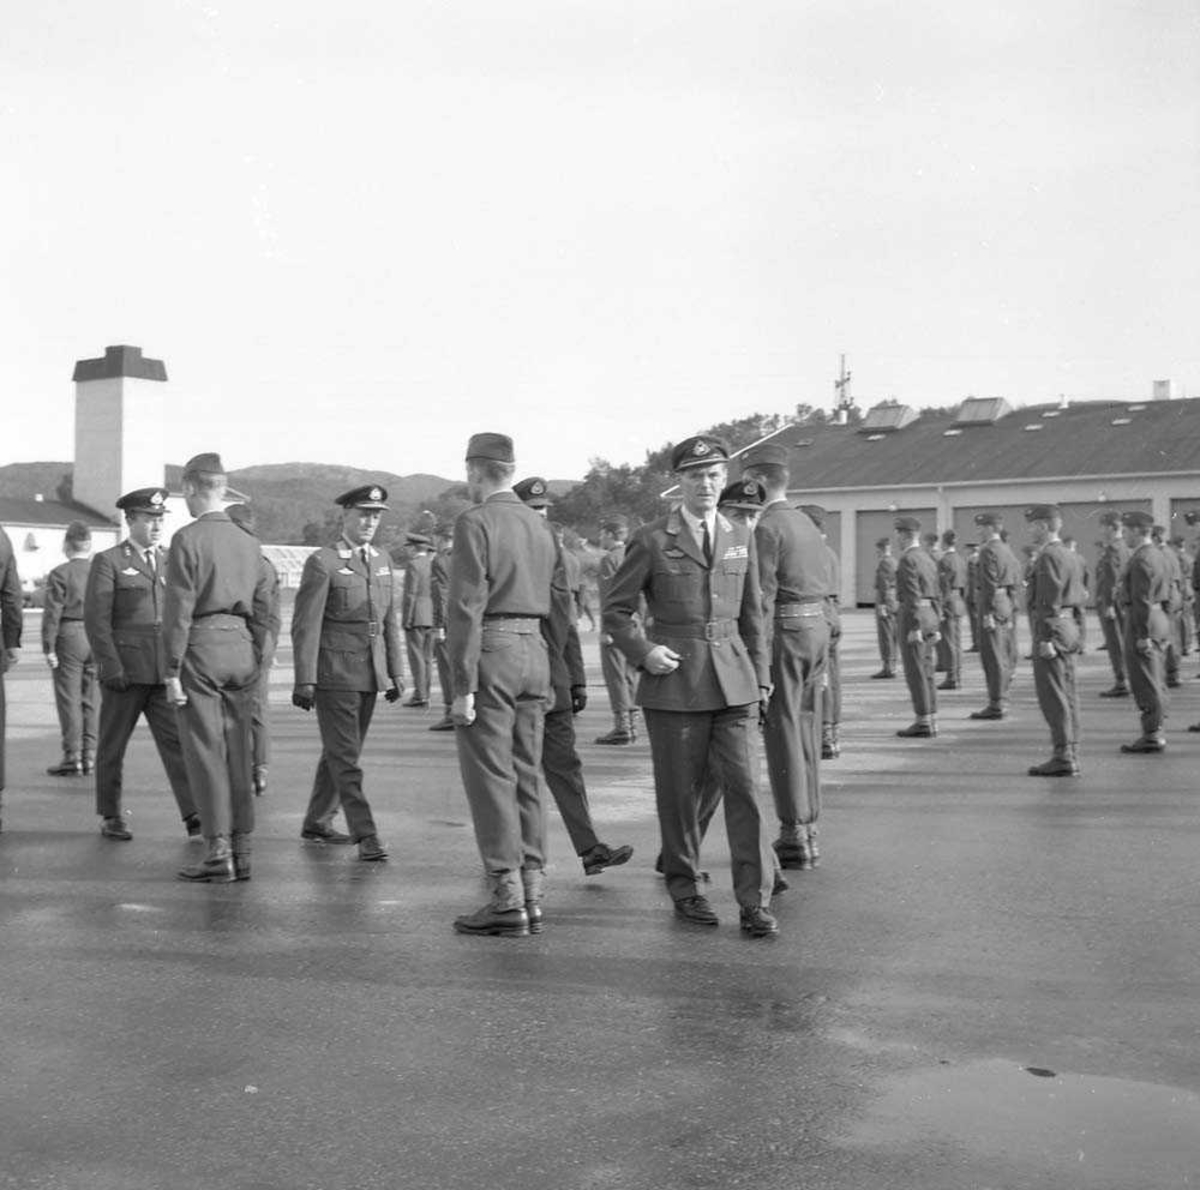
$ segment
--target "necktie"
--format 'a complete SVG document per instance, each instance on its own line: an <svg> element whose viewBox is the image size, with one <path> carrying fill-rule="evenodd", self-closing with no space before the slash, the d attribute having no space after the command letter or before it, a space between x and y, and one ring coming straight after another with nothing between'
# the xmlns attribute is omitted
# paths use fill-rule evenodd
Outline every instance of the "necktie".
<svg viewBox="0 0 1200 1190"><path fill-rule="evenodd" d="M146 563L152 574L156 572L155 557L155 551L151 548L146 550L144 555Z"/></svg>
<svg viewBox="0 0 1200 1190"><path fill-rule="evenodd" d="M713 558L712 544L708 522L704 519L703 527L702 547L706 564L711 567Z"/></svg>

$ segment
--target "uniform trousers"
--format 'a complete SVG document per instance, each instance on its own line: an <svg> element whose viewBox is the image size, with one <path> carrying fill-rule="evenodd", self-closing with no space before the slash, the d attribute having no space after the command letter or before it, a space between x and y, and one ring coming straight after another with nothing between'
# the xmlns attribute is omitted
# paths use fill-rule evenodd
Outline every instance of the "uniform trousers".
<svg viewBox="0 0 1200 1190"><path fill-rule="evenodd" d="M434 656L437 668L443 703L448 713L453 699L453 690L447 641L443 638L434 640ZM437 634L435 630L435 638Z"/></svg>
<svg viewBox="0 0 1200 1190"><path fill-rule="evenodd" d="M829 627L820 615L779 618L774 625L771 674L773 686L763 730L768 772L777 818L784 828L815 823L820 813L820 768L821 746L816 714L829 647Z"/></svg>
<svg viewBox="0 0 1200 1190"><path fill-rule="evenodd" d="M1183 653L1190 653L1195 640L1194 632L1195 610L1195 601L1191 597L1185 600L1181 615L1181 644Z"/></svg>
<svg viewBox="0 0 1200 1190"><path fill-rule="evenodd" d="M0 669L0 793L5 789L5 751L6 729L6 704L4 675ZM4 665L2 647L0 647L0 666Z"/></svg>
<svg viewBox="0 0 1200 1190"><path fill-rule="evenodd" d="M406 649L413 682L412 698L427 701L430 696L430 688L434 640L434 629L428 626L415 626L405 628Z"/></svg>
<svg viewBox="0 0 1200 1190"><path fill-rule="evenodd" d="M945 647L944 654L947 679L957 684L961 682L962 648L962 626L963 616L955 613L948 613L942 619L939 627Z"/></svg>
<svg viewBox="0 0 1200 1190"><path fill-rule="evenodd" d="M1014 631L1015 617L1012 622L996 622L995 628L982 627L980 645L981 661L984 672L988 696L988 706L994 709L1004 709L1007 704L1015 659L1016 640Z"/></svg>
<svg viewBox="0 0 1200 1190"><path fill-rule="evenodd" d="M1168 682L1179 681L1179 672L1183 647L1182 605L1168 611L1169 631L1165 656L1165 675Z"/></svg>
<svg viewBox="0 0 1200 1190"><path fill-rule="evenodd" d="M700 887L699 853L702 838L700 816L706 778L716 782L723 797L735 897L743 908L767 906L774 882L774 863L757 797L755 774L758 761L756 748L757 704L693 712L643 708L651 748L662 845L663 871L671 898L678 900L698 895Z"/></svg>
<svg viewBox="0 0 1200 1190"><path fill-rule="evenodd" d="M56 706L61 729L63 757L75 760L95 753L97 726L96 672L93 656L82 621L65 621L60 625L55 644L58 665L52 674Z"/></svg>
<svg viewBox="0 0 1200 1190"><path fill-rule="evenodd" d="M897 637L895 612L877 606L875 616L879 651L882 669L890 673L895 671L897 663Z"/></svg>
<svg viewBox="0 0 1200 1190"><path fill-rule="evenodd" d="M601 668L614 718L633 713L635 709L634 699L636 682L634 667L616 645L602 641L600 647Z"/></svg>
<svg viewBox="0 0 1200 1190"><path fill-rule="evenodd" d="M362 751L377 701L377 691L316 688L314 700L322 746L303 826L327 825L340 804L345 816L348 830L355 842L377 833L370 806L363 792L363 771L360 763Z"/></svg>
<svg viewBox="0 0 1200 1190"><path fill-rule="evenodd" d="M1165 681L1165 642L1151 639L1149 653L1138 652L1133 635L1127 632L1125 639L1125 662L1131 691L1140 712L1141 728L1144 736L1154 736L1162 731L1166 716L1167 699Z"/></svg>
<svg viewBox="0 0 1200 1190"><path fill-rule="evenodd" d="M1116 685L1123 686L1127 685L1124 651L1124 616L1122 610L1117 606L1115 616L1110 617L1102 612L1100 619L1103 638Z"/></svg>
<svg viewBox="0 0 1200 1190"><path fill-rule="evenodd" d="M828 645L826 658L824 688L822 699L821 716L823 726L830 727L840 725L842 706L839 645L841 633L840 624L836 627L829 625L828 630Z"/></svg>
<svg viewBox="0 0 1200 1190"><path fill-rule="evenodd" d="M591 817L581 762L578 755L572 710L568 707L549 711L545 714L542 759L542 767L546 782L562 817L576 855L583 855L598 844Z"/></svg>
<svg viewBox="0 0 1200 1190"><path fill-rule="evenodd" d="M1032 666L1035 688L1040 709L1049 727L1055 757L1067 759L1079 743L1079 705L1076 681L1076 658L1074 653L1059 653L1053 658L1040 657L1035 644Z"/></svg>
<svg viewBox="0 0 1200 1190"><path fill-rule="evenodd" d="M274 657L275 648L273 644L263 655L258 679L255 685L251 720L253 764L255 768L270 766L269 702L270 672Z"/></svg>
<svg viewBox="0 0 1200 1190"><path fill-rule="evenodd" d="M258 668L250 635L243 621L231 616L210 616L193 623L180 675L187 702L178 710L181 739L190 785L205 838L251 833L254 826L251 729L252 704Z"/></svg>
<svg viewBox="0 0 1200 1190"><path fill-rule="evenodd" d="M966 600L967 611L966 615L969 627L971 646L972 651L978 652L980 648L980 624L977 604L972 600Z"/></svg>
<svg viewBox="0 0 1200 1190"><path fill-rule="evenodd" d="M99 720L99 741L95 764L97 813L103 817L119 817L121 813L123 785L123 765L128 743L140 717L144 715L165 770L181 816L184 820L196 812L196 803L191 790L182 747L178 710L168 702L164 685L134 684L121 691L102 686Z"/></svg>
<svg viewBox="0 0 1200 1190"><path fill-rule="evenodd" d="M490 875L545 867L545 810L539 778L542 758L545 711L551 695L548 651L539 625L513 627L510 621L485 621L474 702L475 720L468 726L456 728L454 733L462 778L473 819L476 838L485 871Z"/></svg>
<svg viewBox="0 0 1200 1190"><path fill-rule="evenodd" d="M937 710L937 699L935 677L936 650L933 641L923 638L915 642L909 639L910 633L919 627L916 618L902 611L899 620L899 630L901 634L900 652L903 663L905 677L915 714L919 717L936 715Z"/></svg>

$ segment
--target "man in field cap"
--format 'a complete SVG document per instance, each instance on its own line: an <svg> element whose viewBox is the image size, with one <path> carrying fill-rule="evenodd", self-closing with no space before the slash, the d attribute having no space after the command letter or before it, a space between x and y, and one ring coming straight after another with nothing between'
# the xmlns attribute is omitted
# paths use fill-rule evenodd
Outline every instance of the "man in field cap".
<svg viewBox="0 0 1200 1190"><path fill-rule="evenodd" d="M921 521L910 515L900 515L893 521L900 549L897 567L898 631L900 652L915 716L914 723L896 732L902 738L932 738L937 736L937 698L935 682L935 649L939 634L940 610L937 571L935 560L920 544Z"/></svg>
<svg viewBox="0 0 1200 1190"><path fill-rule="evenodd" d="M1129 511L1121 516L1131 554L1121 579L1122 601L1126 609L1125 640L1125 661L1130 687L1140 713L1142 734L1131 743L1120 745L1123 753L1160 753L1167 749L1163 730L1167 713L1167 693L1165 679L1165 658L1170 628L1167 608L1171 595L1170 584L1171 574L1162 551L1152 541L1153 517L1147 512Z"/></svg>
<svg viewBox="0 0 1200 1190"><path fill-rule="evenodd" d="M1002 537L1003 519L999 512L986 511L976 514L975 523L982 530L978 564L979 586L980 650L989 700L984 708L971 713L971 719L996 720L1006 718L1008 702L1008 693L1016 663L1016 614L1015 597L1021 585L1021 567L1012 551Z"/></svg>

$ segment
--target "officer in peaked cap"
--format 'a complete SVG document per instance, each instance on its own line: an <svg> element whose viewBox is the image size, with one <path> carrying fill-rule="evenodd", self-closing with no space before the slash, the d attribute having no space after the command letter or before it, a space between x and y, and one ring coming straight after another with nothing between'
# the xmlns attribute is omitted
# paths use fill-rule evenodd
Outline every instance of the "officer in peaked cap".
<svg viewBox="0 0 1200 1190"><path fill-rule="evenodd" d="M1121 576L1128 561L1129 551L1123 534L1121 514L1117 509L1105 509L1099 517L1102 549L1096 565L1095 582L1095 605L1114 680L1113 686L1101 692L1099 697L1108 698L1129 697L1124 649L1125 611L1120 599Z"/></svg>
<svg viewBox="0 0 1200 1190"><path fill-rule="evenodd" d="M990 720L1002 719L1007 715L1008 693L1016 663L1016 596L1022 581L1021 567L1012 551L1002 537L1003 519L998 512L984 511L975 515L975 523L983 530L978 562L980 632L980 650L988 694L988 704L982 709L971 713L971 719Z"/></svg>
<svg viewBox="0 0 1200 1190"><path fill-rule="evenodd" d="M534 476L522 480L514 484L514 492L527 506L536 510L547 508L552 504L548 489L547 481L543 477Z"/></svg>
<svg viewBox="0 0 1200 1190"><path fill-rule="evenodd" d="M744 931L757 938L776 934L779 928L768 908L774 881L774 866L757 797L756 728L760 705L770 692L770 676L754 538L747 527L733 523L717 511L718 498L727 480L728 448L722 440L705 434L680 441L671 454L682 497L680 506L635 532L606 599L602 625L633 664L643 671L637 694L650 737L666 884L679 918L696 925L715 926L719 918L699 889L700 791L711 764L721 775L734 887ZM638 623L644 598L652 628Z"/></svg>
<svg viewBox="0 0 1200 1190"><path fill-rule="evenodd" d="M829 641L822 701L822 725L821 754L823 759L834 759L840 756L840 723L842 704L840 673L840 641L842 629L840 615L840 562L838 556L828 543L825 526L828 513L824 507L816 504L800 504L797 509L808 516L819 532L823 543L826 569L825 613L829 628Z"/></svg>
<svg viewBox="0 0 1200 1190"><path fill-rule="evenodd" d="M1049 760L1028 769L1031 776L1069 777L1078 775L1079 710L1074 658L1080 650L1080 636L1072 611L1086 599L1080 565L1061 540L1062 514L1056 505L1033 505L1025 513L1037 552L1028 604L1032 635L1033 673L1039 705L1050 729L1053 751Z"/></svg>
<svg viewBox="0 0 1200 1190"><path fill-rule="evenodd" d="M84 624L95 659L101 691L96 769L96 805L102 836L116 841L133 838L122 813L123 765L128 743L139 718L144 716L163 764L189 838L200 838L201 825L183 754L178 715L167 699L165 684L166 670L162 628L166 575L166 551L159 545L168 492L153 486L126 493L115 504L124 514L129 534L125 541L96 555L90 569L84 603Z"/></svg>
<svg viewBox="0 0 1200 1190"><path fill-rule="evenodd" d="M84 598L90 565L91 533L86 524L76 521L67 526L62 547L66 561L53 568L47 577L42 625L43 650L52 675L56 707L62 736L62 760L46 770L51 776L73 776L91 772L96 743L97 705L95 690L95 664L83 624Z"/></svg>
<svg viewBox="0 0 1200 1190"><path fill-rule="evenodd" d="M898 631L901 656L915 716L914 722L908 727L897 731L898 736L908 738L931 738L937 735L937 697L934 676L934 650L939 637L940 601L936 564L930 554L922 548L920 538L921 521L910 515L901 515L893 521L900 545L900 554L897 564Z"/></svg>
<svg viewBox="0 0 1200 1190"><path fill-rule="evenodd" d="M878 644L881 662L881 670L871 676L875 679L892 679L895 675L898 653L896 618L898 610L896 575L896 562L892 552L891 538L884 537L876 540L877 562L874 581L875 587L875 612Z"/></svg>
<svg viewBox="0 0 1200 1190"><path fill-rule="evenodd" d="M429 704L433 665L434 643L434 617L432 584L433 540L425 534L411 532L405 535L409 551L404 571L404 583L400 614L400 624L404 634L413 687L412 693L404 706L418 708L425 707Z"/></svg>
<svg viewBox="0 0 1200 1190"><path fill-rule="evenodd" d="M254 824L252 761L252 724L254 693L269 629L270 594L258 543L234 524L225 510L226 471L215 452L195 456L185 465L182 481L185 503L195 520L176 531L169 550L163 617L167 699L179 708L183 749L207 847L203 860L178 872L181 880L224 883L250 878L250 838Z"/></svg>
<svg viewBox="0 0 1200 1190"><path fill-rule="evenodd" d="M1165 751L1166 745L1163 729L1167 711L1167 696L1164 668L1164 658L1169 639L1170 625L1167 609L1171 596L1171 574L1162 551L1152 541L1153 517L1142 511L1123 512L1122 519L1131 553L1121 578L1122 601L1126 610L1125 637L1125 661L1130 687L1140 713L1142 735L1131 743L1121 745L1121 751L1129 753L1155 753Z"/></svg>
<svg viewBox="0 0 1200 1190"><path fill-rule="evenodd" d="M366 484L344 493L335 500L343 509L340 539L313 552L306 560L296 597L291 628L295 671L292 704L307 712L315 706L322 748L301 830L301 839L322 844L356 843L360 860L373 863L386 860L388 852L379 835L363 786L362 751L380 692L391 703L401 699L404 673L392 565L387 553L372 545L388 495L381 485ZM334 829L331 821L340 805L351 834Z"/></svg>
<svg viewBox="0 0 1200 1190"><path fill-rule="evenodd" d="M762 484L753 479L742 478L727 485L722 491L718 500L718 508L728 516L752 528L756 516L761 512L766 501L766 491Z"/></svg>
<svg viewBox="0 0 1200 1190"><path fill-rule="evenodd" d="M539 778L545 713L552 694L549 652L564 648L553 632L571 618L568 606L551 618L553 600L571 600L558 545L542 517L522 502L513 490L514 454L511 437L491 432L472 435L465 454L469 495L478 502L456 519L447 602L447 642L454 693L452 708L460 770L473 818L477 843L491 895L488 904L453 921L456 932L471 935L526 936L541 926L546 848L544 807Z"/></svg>

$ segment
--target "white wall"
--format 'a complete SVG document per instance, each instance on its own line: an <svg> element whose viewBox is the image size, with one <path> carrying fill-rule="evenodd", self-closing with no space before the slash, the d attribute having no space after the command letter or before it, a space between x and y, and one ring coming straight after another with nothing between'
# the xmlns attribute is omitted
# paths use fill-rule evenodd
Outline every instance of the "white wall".
<svg viewBox="0 0 1200 1190"><path fill-rule="evenodd" d="M3 526L12 543L14 555L20 577L24 581L44 578L47 573L65 559L62 549L66 526L59 526L7 524ZM124 535L115 527L110 530L92 528L92 553L114 546Z"/></svg>

